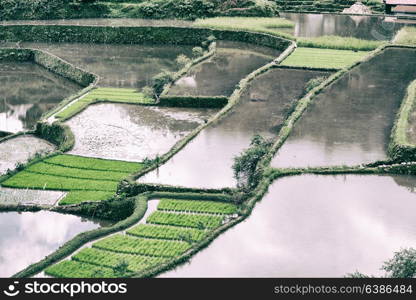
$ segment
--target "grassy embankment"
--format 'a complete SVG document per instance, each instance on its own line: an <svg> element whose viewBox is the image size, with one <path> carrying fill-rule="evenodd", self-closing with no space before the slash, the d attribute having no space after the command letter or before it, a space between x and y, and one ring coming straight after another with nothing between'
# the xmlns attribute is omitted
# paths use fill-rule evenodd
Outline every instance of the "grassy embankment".
<svg viewBox="0 0 416 300"><path fill-rule="evenodd" d="M100 277L129 276L173 259L181 255L192 247L194 243L200 241L211 231L222 225L229 216L237 212L237 208L234 204L226 202L171 199L161 199L156 211L147 218L146 224L140 224L127 230L126 234L119 233L95 242L91 248L84 248L70 259L51 266L45 270L46 274L56 277ZM119 266L124 264L122 272Z"/></svg>
<svg viewBox="0 0 416 300"><path fill-rule="evenodd" d="M21 188L69 191L68 195L59 202L60 205L75 204L86 201L100 201L108 199L116 193L117 187L119 182L130 174L139 170L144 166L140 163L136 163L83 157L71 155L58 155L44 160L29 166L25 169L3 182L1 186L16 188Z"/></svg>
<svg viewBox="0 0 416 300"><path fill-rule="evenodd" d="M65 108L55 115L56 118L62 121L66 120L77 114L83 110L90 105L95 103L102 102L118 103L137 104L153 104L155 100L134 89L120 88L98 88L92 90L92 91L74 102L65 107Z"/></svg>
<svg viewBox="0 0 416 300"><path fill-rule="evenodd" d="M415 46L416 44L416 27L413 27L407 26L402 28L401 28L399 32L396 35L393 41L396 44L408 45Z"/></svg>

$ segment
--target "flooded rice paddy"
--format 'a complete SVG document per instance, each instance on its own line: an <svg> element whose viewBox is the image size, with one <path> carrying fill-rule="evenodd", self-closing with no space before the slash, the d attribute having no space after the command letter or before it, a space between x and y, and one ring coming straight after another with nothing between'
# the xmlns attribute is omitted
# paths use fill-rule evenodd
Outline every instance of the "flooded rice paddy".
<svg viewBox="0 0 416 300"><path fill-rule="evenodd" d="M393 253L401 248L414 246L416 242L416 220L413 215L416 208L415 194L416 178L405 176L371 176L345 175L333 176L304 175L279 179L271 185L267 194L257 205L248 219L220 236L207 248L194 256L188 263L161 275L161 277L342 277L357 270L369 275L380 276L384 274L380 269L383 262L392 257Z"/></svg>
<svg viewBox="0 0 416 300"><path fill-rule="evenodd" d="M39 212L25 212L21 213L15 212L0 212L0 228L2 229L0 237L0 277L9 277L31 264L39 261L79 233L94 229L103 226L111 224L106 222L100 222L75 216L56 213L54 212L41 211Z"/></svg>
<svg viewBox="0 0 416 300"><path fill-rule="evenodd" d="M75 136L75 146L69 153L83 156L135 161L140 161L146 158L152 159L165 153L178 141L191 131L207 120L217 110L211 109L177 108L143 106L124 104L110 104L105 103L92 105L82 112L66 122L70 127Z"/></svg>
<svg viewBox="0 0 416 300"><path fill-rule="evenodd" d="M416 78L416 51L411 49L387 49L381 54L352 70L317 96L307 110L296 124L288 139L276 155L271 165L279 168L296 167L343 165L353 165L387 159L387 149L391 131L397 111L405 94L407 85Z"/></svg>
<svg viewBox="0 0 416 300"><path fill-rule="evenodd" d="M190 70L189 74L176 82L169 91L169 95L216 96L230 96L238 82L250 73L278 57L280 52L271 48L263 47L239 42L219 41L217 45L217 53L209 60L195 66Z"/></svg>
<svg viewBox="0 0 416 300"><path fill-rule="evenodd" d="M26 130L33 129L37 121L41 118L42 114L50 110L65 98L77 92L81 87L75 83L59 76L34 63L27 62L21 63L0 62L0 131L14 133Z"/></svg>
<svg viewBox="0 0 416 300"><path fill-rule="evenodd" d="M66 195L66 192L56 191L39 190L21 189L16 189L0 187L0 205L42 205L53 206L61 199Z"/></svg>
<svg viewBox="0 0 416 300"><path fill-rule="evenodd" d="M31 135L21 135L23 136L14 137L0 143L0 175L5 173L9 169L15 169L16 164L23 163L27 162L30 158L33 158L36 153L43 154L54 151L55 147L51 144L41 139L35 137Z"/></svg>
<svg viewBox="0 0 416 300"><path fill-rule="evenodd" d="M347 37L352 37L369 40L391 40L402 25L390 22L386 22L384 16L362 16L344 15L322 14L283 13L279 13L281 17L288 19L294 22L295 26L294 30L289 30L286 32L292 34L298 37L317 37L327 35L331 35Z"/></svg>
<svg viewBox="0 0 416 300"><path fill-rule="evenodd" d="M276 135L281 125L297 99L301 96L307 83L310 79L329 74L322 72L288 69L281 68L270 71L254 80L250 87L244 94L238 105L227 115L214 124L205 129L184 148L166 163L156 170L139 179L139 182L156 183L194 187L217 188L235 186L232 168L233 158L250 145L251 138L256 134L260 134L266 137L272 137Z"/></svg>
<svg viewBox="0 0 416 300"><path fill-rule="evenodd" d="M85 70L96 74L100 76L99 86L106 87L129 88L142 88L148 84L153 76L164 70L175 71L179 68L175 61L176 57L181 54L191 56L193 46L155 45L127 45L105 44L69 43L19 43L19 47L24 47L44 50L53 54ZM15 43L5 43L3 46L13 47Z"/></svg>

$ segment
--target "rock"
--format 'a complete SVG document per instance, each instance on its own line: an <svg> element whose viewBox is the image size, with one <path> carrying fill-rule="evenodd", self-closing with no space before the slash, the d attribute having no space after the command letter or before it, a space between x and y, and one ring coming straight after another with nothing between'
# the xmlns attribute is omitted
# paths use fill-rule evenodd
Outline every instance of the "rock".
<svg viewBox="0 0 416 300"><path fill-rule="evenodd" d="M342 13L347 14L372 14L372 13L371 9L362 3L361 2L357 2L354 4L349 8L345 8L342 12Z"/></svg>

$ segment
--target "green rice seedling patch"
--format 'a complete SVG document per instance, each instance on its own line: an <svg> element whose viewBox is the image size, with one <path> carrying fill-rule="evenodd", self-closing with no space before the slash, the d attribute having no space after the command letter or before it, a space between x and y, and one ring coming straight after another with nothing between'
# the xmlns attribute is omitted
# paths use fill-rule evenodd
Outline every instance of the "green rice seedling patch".
<svg viewBox="0 0 416 300"><path fill-rule="evenodd" d="M99 102L127 103L132 104L153 104L154 100L142 93L134 89L120 88L95 88L91 92L80 98L73 103L69 105L57 114L55 117L62 120L66 120L70 118L85 109L88 105Z"/></svg>
<svg viewBox="0 0 416 300"><path fill-rule="evenodd" d="M206 232L202 230L190 228L185 228L165 226L144 224L140 224L132 228L127 231L128 234L139 237L151 238L160 239L164 239L181 240L194 242L202 240L205 236Z"/></svg>
<svg viewBox="0 0 416 300"><path fill-rule="evenodd" d="M77 168L81 169L98 170L117 172L130 173L137 172L143 168L143 164L134 162L130 162L114 160L110 160L97 158L92 158L73 155L63 154L65 155L59 155L46 159L45 162L47 163L69 167Z"/></svg>
<svg viewBox="0 0 416 300"><path fill-rule="evenodd" d="M102 250L94 248L85 248L72 257L73 260L81 262L85 262L90 264L112 268L114 268L121 262L126 262L128 265L127 270L133 272L137 272L164 262L166 258L145 256L119 253Z"/></svg>
<svg viewBox="0 0 416 300"><path fill-rule="evenodd" d="M116 193L114 192L92 191L70 191L64 198L59 201L59 205L67 205L78 204L82 202L95 202L104 201L109 199Z"/></svg>
<svg viewBox="0 0 416 300"><path fill-rule="evenodd" d="M198 27L203 27L222 30L241 30L257 32L270 34L274 35L293 39L293 36L283 31L284 30L295 28L295 24L291 21L283 18L251 17L215 17L211 18L199 19L195 21L194 25Z"/></svg>
<svg viewBox="0 0 416 300"><path fill-rule="evenodd" d="M158 210L180 211L187 212L211 213L220 214L232 214L237 212L237 208L234 204L214 201L205 201L183 200L165 199L161 199L158 205Z"/></svg>
<svg viewBox="0 0 416 300"><path fill-rule="evenodd" d="M167 257L173 257L181 254L190 248L190 244L180 241L173 241L153 239L149 239L133 237L128 235L117 234L104 239L97 242L93 244L93 247L99 249L112 251L120 253L135 254L152 256Z"/></svg>
<svg viewBox="0 0 416 300"><path fill-rule="evenodd" d="M32 173L34 173L64 177L77 178L88 179L101 180L116 181L118 182L129 175L129 173L116 172L108 171L95 170L81 169L56 165L41 162L30 166L25 170Z"/></svg>
<svg viewBox="0 0 416 300"><path fill-rule="evenodd" d="M113 269L89 264L76 261L72 260L66 260L54 265L49 267L45 270L45 274L55 277L60 278L112 278L117 277Z"/></svg>
<svg viewBox="0 0 416 300"><path fill-rule="evenodd" d="M118 182L110 181L91 180L63 177L33 173L26 171L21 171L1 184L6 187L23 188L35 189L56 190L80 190L103 191L115 192L117 188Z"/></svg>
<svg viewBox="0 0 416 300"><path fill-rule="evenodd" d="M193 214L186 214L170 213L157 211L148 217L147 222L151 224L166 225L178 226L185 227L201 229L212 229L217 227L221 225L223 220L223 216L216 216Z"/></svg>
<svg viewBox="0 0 416 300"><path fill-rule="evenodd" d="M376 41L360 39L352 37L347 37L333 36L310 37L309 38L303 37L297 39L297 43L300 47L323 48L330 49L347 50L368 51L373 50L386 42L382 41Z"/></svg>
<svg viewBox="0 0 416 300"><path fill-rule="evenodd" d="M289 66L299 67L320 68L330 68L339 69L345 67L354 63L360 60L370 52L362 51L334 50L332 49L308 48L297 48L291 55L282 62L282 65Z"/></svg>

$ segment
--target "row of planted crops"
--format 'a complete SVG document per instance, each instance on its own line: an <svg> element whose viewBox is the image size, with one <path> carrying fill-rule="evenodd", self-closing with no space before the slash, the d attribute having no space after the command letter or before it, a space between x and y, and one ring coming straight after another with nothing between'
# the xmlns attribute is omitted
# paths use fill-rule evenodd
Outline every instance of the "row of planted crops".
<svg viewBox="0 0 416 300"><path fill-rule="evenodd" d="M139 212L143 207L130 208L138 219L108 225L108 229L76 238L38 263L20 272L17 276L32 276L39 272L56 277L103 277L152 276L180 264L205 247L221 233L249 216L256 201L261 199L274 179L281 176L308 173L376 173L403 172L412 174L412 165L397 164L410 157L388 160L389 137L408 84L414 79L415 51L406 33L411 27L402 28L394 42L409 45L391 48L386 41L373 41L347 37L306 37L299 40L296 49L286 29L294 28L291 22L281 19L219 19L197 21L199 28L172 27L173 32L163 41L155 40L166 27L113 27L79 26L63 23L61 27L41 22L35 25L2 25L9 34L1 36L5 64L1 71L8 82L33 62L77 82L79 92L56 105L37 103L28 110L25 102L19 106L25 112L40 109L43 123L28 135L9 136L0 143L6 150L0 157L7 165L1 178L1 192L7 196L18 191L61 192L52 196L37 195L42 208L56 210L57 205L65 212L98 216L108 202L132 203L142 196L150 204L144 217ZM12 159L10 146L19 139L34 139L33 134L48 140L42 147L50 153L24 151ZM125 53L122 45L85 44L85 37L92 32L96 43L116 41L129 44L140 42L165 42L173 46L128 45ZM245 177L233 172L234 157L241 155L240 163L249 157ZM21 199L6 209L23 210L34 205ZM217 269L227 275L225 261L232 253L224 250ZM58 81L49 75L40 77L41 90ZM16 40L29 40L26 46L37 50L14 49ZM208 267L203 263L194 273L189 276L203 276ZM78 43L58 44L61 29L67 34L64 40ZM241 235L234 245L251 249ZM286 275L271 269L259 276ZM5 107L20 95L12 95L3 101ZM258 276L241 271L230 276ZM406 237L398 245L409 246L410 238ZM251 139L258 133L270 141ZM14 158L19 163L15 170L9 165ZM95 48L108 49L110 56ZM31 31L35 39L27 37L27 30ZM245 260L261 254L251 253ZM41 201L54 196L56 201ZM166 192L164 197L157 196L157 192ZM325 274L325 276L341 276L345 274ZM253 158L250 151L261 153ZM264 264L259 259L258 265L261 270ZM270 239L280 233L274 230ZM132 55L137 47L140 55ZM271 259L282 260L283 255ZM50 33L46 38L41 31Z"/></svg>

